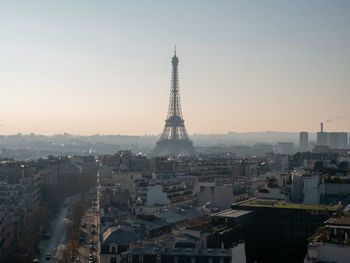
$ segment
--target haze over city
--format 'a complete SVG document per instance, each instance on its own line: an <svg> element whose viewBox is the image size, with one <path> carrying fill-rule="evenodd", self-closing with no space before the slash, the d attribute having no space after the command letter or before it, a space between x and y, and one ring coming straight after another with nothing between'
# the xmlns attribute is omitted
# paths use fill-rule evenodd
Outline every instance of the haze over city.
<svg viewBox="0 0 350 263"><path fill-rule="evenodd" d="M179 77L183 113L188 133L213 133L267 131L265 130L296 132L303 130L314 132L319 130L319 122L324 121L326 131L349 131L350 109L348 105L350 77L348 70L350 66L349 1L297 1L166 1L140 1L136 4L128 1L81 1L9 1L1 4L0 15L0 71L1 103L0 134L32 133L45 134L69 133L85 135L92 134L120 134L137 135L161 133L168 108L171 66L170 61L175 43L179 60Z"/></svg>
<svg viewBox="0 0 350 263"><path fill-rule="evenodd" d="M145 1L95 0L24 1L2 1L0 11L0 263L282 263L349 263L350 247L350 73L350 1L340 0L279 0L228 1L197 0L189 1L151 0Z"/></svg>

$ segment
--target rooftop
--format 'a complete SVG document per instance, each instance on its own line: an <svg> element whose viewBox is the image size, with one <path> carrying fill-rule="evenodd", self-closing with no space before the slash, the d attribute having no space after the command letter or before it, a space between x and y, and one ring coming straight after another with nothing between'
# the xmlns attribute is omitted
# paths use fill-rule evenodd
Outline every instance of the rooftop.
<svg viewBox="0 0 350 263"><path fill-rule="evenodd" d="M229 218L237 218L243 216L252 212L253 211L240 210L230 209L226 209L228 210L221 211L217 213L212 214L211 217Z"/></svg>
<svg viewBox="0 0 350 263"><path fill-rule="evenodd" d="M149 247L139 248L138 248L131 251L132 254L137 255L139 254L144 255L179 255L184 256L189 255L187 256L195 255L200 256L223 257L227 256L227 257L231 256L231 250L229 249L223 249L213 248L203 249L183 248L161 247L161 248L154 246Z"/></svg>
<svg viewBox="0 0 350 263"><path fill-rule="evenodd" d="M112 226L103 233L103 240L102 244L106 245L107 244L115 243L119 245L129 245L129 243L134 242L145 239L145 234L143 230L144 229L134 229L130 227L118 225L114 227Z"/></svg>
<svg viewBox="0 0 350 263"><path fill-rule="evenodd" d="M330 210L334 211L338 209L338 205L313 205L305 204L291 203L284 200L270 199L256 198L254 199L250 199L246 201L244 201L238 204L233 204L235 207L235 205L243 207L247 206L248 207L263 207L280 208L295 209L316 210Z"/></svg>
<svg viewBox="0 0 350 263"><path fill-rule="evenodd" d="M334 218L329 219L331 220L326 221L326 223L330 225L334 225L345 226L350 227L350 212L345 212L344 215Z"/></svg>
<svg viewBox="0 0 350 263"><path fill-rule="evenodd" d="M332 224L335 222L343 222L344 218L340 217L341 218L333 218L325 222L328 223L332 223L328 225L326 225L317 229L316 234L309 239L309 242L311 242L314 244L321 243L334 244L332 245L350 246L350 240L349 236L350 232L350 225L348 224ZM349 218L348 216L347 221Z"/></svg>
<svg viewBox="0 0 350 263"><path fill-rule="evenodd" d="M181 209L177 211L176 209L169 209L166 211L159 213L155 213L156 217L160 218L171 224L174 223L181 221L187 220L193 218L198 218L206 215L202 212L198 210L191 208L189 209Z"/></svg>

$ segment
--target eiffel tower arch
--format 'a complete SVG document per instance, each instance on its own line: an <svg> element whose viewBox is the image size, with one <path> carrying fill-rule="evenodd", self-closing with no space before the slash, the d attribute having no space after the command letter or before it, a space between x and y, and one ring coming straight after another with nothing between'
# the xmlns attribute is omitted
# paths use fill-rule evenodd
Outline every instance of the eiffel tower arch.
<svg viewBox="0 0 350 263"><path fill-rule="evenodd" d="M178 67L179 60L176 54L176 48L174 51L174 55L172 58L172 66L171 89L169 103L168 114L166 119L164 128L160 138L155 147L152 154L159 156L166 155L172 155L174 156L182 154L183 155L194 155L196 151L187 133L182 114L181 107L180 95L179 90Z"/></svg>

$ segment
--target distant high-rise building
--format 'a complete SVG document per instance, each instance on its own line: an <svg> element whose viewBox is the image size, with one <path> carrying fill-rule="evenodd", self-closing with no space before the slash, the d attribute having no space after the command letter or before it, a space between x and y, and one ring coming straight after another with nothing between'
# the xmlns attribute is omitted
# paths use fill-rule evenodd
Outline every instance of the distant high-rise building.
<svg viewBox="0 0 350 263"><path fill-rule="evenodd" d="M308 150L308 132L304 132L304 131L299 133L299 146L301 150L306 151Z"/></svg>
<svg viewBox="0 0 350 263"><path fill-rule="evenodd" d="M348 133L344 132L329 132L328 135L329 147L332 149L344 149L348 148Z"/></svg>
<svg viewBox="0 0 350 263"><path fill-rule="evenodd" d="M324 132L323 127L323 122L321 122L321 131L319 132L317 132L317 145L320 146L327 146L329 145L328 140L328 133Z"/></svg>
<svg viewBox="0 0 350 263"><path fill-rule="evenodd" d="M324 132L323 125L322 121L321 124L321 131L317 133L317 146L327 146L331 149L344 149L348 148L349 144L348 143L348 133L344 132Z"/></svg>
<svg viewBox="0 0 350 263"><path fill-rule="evenodd" d="M195 149L192 142L189 137L187 133L182 115L181 107L179 90L178 67L179 60L176 54L176 49L172 58L172 72L171 89L169 105L168 114L163 131L161 137L156 146L154 150L154 155L177 155L181 154L186 155L191 155L196 153Z"/></svg>

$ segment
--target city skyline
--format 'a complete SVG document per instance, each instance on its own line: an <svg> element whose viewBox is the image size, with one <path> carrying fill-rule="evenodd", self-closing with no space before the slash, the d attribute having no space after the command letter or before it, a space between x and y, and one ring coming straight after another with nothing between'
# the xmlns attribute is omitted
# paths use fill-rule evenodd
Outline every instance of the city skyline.
<svg viewBox="0 0 350 263"><path fill-rule="evenodd" d="M0 262L45 263L184 263L307 263L326 262L349 263L350 247L350 76L350 0L307 0L220 0L151 0L145 1L97 0L24 1L2 1L0 9Z"/></svg>
<svg viewBox="0 0 350 263"><path fill-rule="evenodd" d="M350 78L346 71L350 66L350 37L347 31L350 25L348 13L350 5L347 1L339 1L337 5L325 1L265 2L234 2L224 1L219 5L205 1L182 2L176 3L154 1L137 5L119 2L105 1L101 4L90 1L61 2L57 4L36 2L17 5L11 3L3 4L0 13L0 38L2 45L0 52L0 85L2 92L0 134L33 133L46 135L66 132L73 134L126 134L130 135L161 134L166 114L170 83L170 61L175 43L180 61L180 83L182 106L189 134L200 133L252 132L267 131L297 132L302 131L317 132L321 121L325 122L325 131L349 131L350 111L348 104Z"/></svg>

